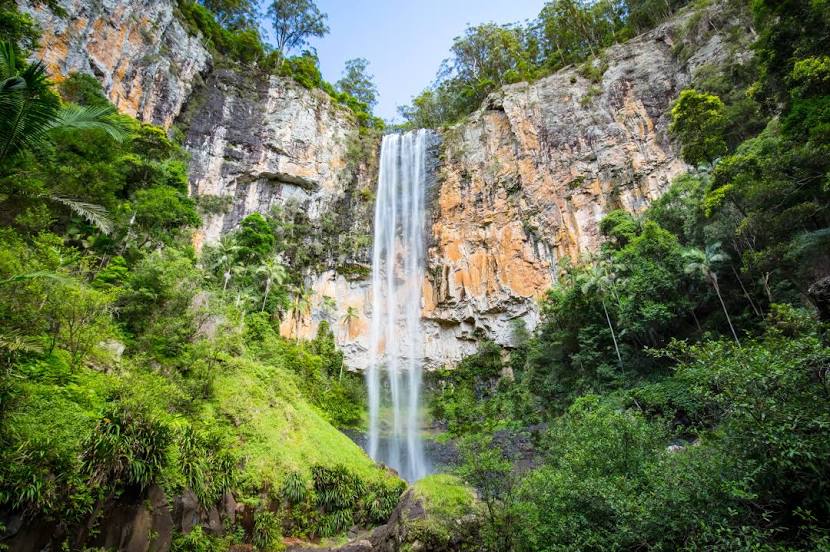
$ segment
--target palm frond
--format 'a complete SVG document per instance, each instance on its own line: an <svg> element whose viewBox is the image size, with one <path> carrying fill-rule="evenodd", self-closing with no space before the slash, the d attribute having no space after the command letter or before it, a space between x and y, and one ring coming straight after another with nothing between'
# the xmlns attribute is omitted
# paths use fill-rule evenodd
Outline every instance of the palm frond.
<svg viewBox="0 0 830 552"><path fill-rule="evenodd" d="M53 130L58 128L83 130L94 129L103 130L115 140L121 143L128 135L128 131L122 123L112 117L115 111L113 107L108 105L100 106L80 106L72 104L62 107L52 126Z"/></svg>
<svg viewBox="0 0 830 552"><path fill-rule="evenodd" d="M41 344L33 337L24 335L16 330L7 330L0 334L0 349L10 353L39 353L43 351Z"/></svg>
<svg viewBox="0 0 830 552"><path fill-rule="evenodd" d="M50 199L67 207L80 216L95 226L103 233L107 235L111 233L113 228L113 222L107 211L103 206L57 195L49 195Z"/></svg>
<svg viewBox="0 0 830 552"><path fill-rule="evenodd" d="M4 41L0 41L0 78L5 79L16 74L16 58L14 48L10 42Z"/></svg>

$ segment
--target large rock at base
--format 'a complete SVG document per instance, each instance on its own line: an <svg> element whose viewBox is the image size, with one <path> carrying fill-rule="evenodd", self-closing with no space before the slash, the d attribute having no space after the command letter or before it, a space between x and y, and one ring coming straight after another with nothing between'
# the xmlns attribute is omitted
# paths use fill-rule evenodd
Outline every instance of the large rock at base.
<svg viewBox="0 0 830 552"><path fill-rule="evenodd" d="M113 549L123 552L167 552L171 547L174 526L166 495L160 487L152 486L145 495L140 495L133 500L116 503L113 508L106 513L100 524L101 531L93 544L107 549Z"/></svg>

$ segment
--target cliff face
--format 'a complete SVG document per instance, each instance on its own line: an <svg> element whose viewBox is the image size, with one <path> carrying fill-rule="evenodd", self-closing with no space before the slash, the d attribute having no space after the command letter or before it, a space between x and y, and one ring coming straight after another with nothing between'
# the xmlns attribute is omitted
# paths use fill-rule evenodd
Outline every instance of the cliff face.
<svg viewBox="0 0 830 552"><path fill-rule="evenodd" d="M485 337L510 346L514 320L521 319L530 329L538 323L537 299L557 280L557 264L565 255L576 261L599 244L598 221L611 210L622 209L637 214L664 191L674 177L687 169L667 135L670 105L703 64L721 65L730 53L720 33L696 28L707 23L685 14L632 41L610 48L593 66L593 73L603 76L589 80L585 68L569 67L535 83L510 85L490 96L482 107L461 124L445 132L440 182L435 194L427 281L424 287L424 316L429 327L431 357L453 361L475 350L477 341ZM685 61L675 54L681 47L695 54Z"/></svg>
<svg viewBox="0 0 830 552"><path fill-rule="evenodd" d="M47 6L24 0L17 0L20 9L31 14L43 31L37 58L45 62L54 80L75 72L88 73L98 78L111 101L123 112L148 122L170 127L188 98L199 75L208 69L212 59L199 38L190 35L175 15L175 2L168 0L97 0L62 0L58 3L66 10L66 17L55 16Z"/></svg>
<svg viewBox="0 0 830 552"><path fill-rule="evenodd" d="M217 69L206 80L206 85L195 94L186 113L190 123L185 145L191 154L190 177L192 195L202 197L228 198L220 208L205 214L203 230L197 237L197 244L214 242L237 226L244 217L254 212L267 213L272 207L292 201L313 220L330 211L347 190L366 183L352 181L366 176L349 166L349 146L357 138L358 128L351 113L320 90L307 90L290 79L271 76L247 76L230 69Z"/></svg>
<svg viewBox="0 0 830 552"><path fill-rule="evenodd" d="M713 25L707 14L718 13L716 2L702 16L685 13L635 40L608 49L590 68L570 67L532 84L522 83L502 88L464 122L444 132L437 162L437 182L430 188L431 232L423 301L428 366L452 362L474 351L481 339L488 338L510 346L515 319L531 328L539 322L537 300L556 280L559 262L566 255L576 260L599 244L598 221L613 208L640 212L667 187L674 176L686 170L667 134L669 105L703 65L721 65L734 51L725 38L735 25ZM124 112L161 125L187 128L186 145L191 154L191 191L204 210L204 224L194 239L197 246L213 242L234 229L246 215L291 204L316 225L316 235L304 236L303 247L328 249L330 257L308 274L312 307L298 320L285 320L280 331L287 336L313 337L322 319L328 321L351 366L365 367L371 300L367 266L378 143L361 141L353 115L319 90L308 90L289 79L251 73L213 59L199 37L190 35L178 18L174 0L59 0L67 17L57 17L46 8L19 0L22 9L34 15L44 32L38 57L45 60L55 79L77 70L98 76L111 100Z"/></svg>

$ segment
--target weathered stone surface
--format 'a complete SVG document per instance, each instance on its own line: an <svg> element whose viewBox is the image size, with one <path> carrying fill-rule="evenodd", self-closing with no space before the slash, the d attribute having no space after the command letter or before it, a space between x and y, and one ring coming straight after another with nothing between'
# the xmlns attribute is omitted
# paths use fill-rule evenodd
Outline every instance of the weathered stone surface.
<svg viewBox="0 0 830 552"><path fill-rule="evenodd" d="M432 233L427 280L424 285L424 315L428 328L428 351L436 363L457 360L475 350L476 344L484 336L506 346L512 343L512 321L521 318L530 329L539 322L537 300L556 281L558 261L566 256L576 261L599 245L598 221L611 210L619 208L638 214L663 192L674 177L687 169L667 135L670 105L701 64L722 62L728 54L719 34L686 32L687 13L625 44L612 47L605 54L607 69L596 84L581 76L578 68L569 67L537 82L511 85L490 96L481 108L463 122L445 132L440 181L433 206ZM688 49L696 53L686 61L678 59L672 48L681 35L694 42Z"/></svg>
<svg viewBox="0 0 830 552"><path fill-rule="evenodd" d="M166 496L161 487L153 486L148 491L146 495L142 494L131 500L124 500L117 502L106 513L100 524L101 532L93 542L103 548L129 552L167 552L171 545L174 526Z"/></svg>
<svg viewBox="0 0 830 552"><path fill-rule="evenodd" d="M333 332L337 344L344 353L344 358L350 369L362 370L366 368L368 362L369 336L372 302L370 281L364 278L351 280L333 270L309 277L308 285L313 292L310 309L299 321L286 316L281 325L280 331L283 336L297 336L307 339L313 338L316 334L320 324L324 320L328 322Z"/></svg>
<svg viewBox="0 0 830 552"><path fill-rule="evenodd" d="M191 194L196 197L210 196L231 198L224 209L204 215L204 225L196 240L197 245L214 242L235 228L244 217L254 212L266 213L273 207L293 200L315 221L344 194L349 183L345 180L352 175L346 171L350 141L357 139L358 127L351 112L335 102L321 90L308 90L289 78L254 74L241 74L238 70L218 69L207 78L206 85L195 93L186 114L190 124L185 146L191 154L190 171Z"/></svg>
<svg viewBox="0 0 830 552"><path fill-rule="evenodd" d="M76 71L96 76L101 82L106 93L119 110L143 120L167 127L171 126L188 97L199 75L209 67L211 58L200 39L189 35L184 26L176 17L175 0L59 0L58 4L66 11L66 17L55 16L43 3L17 0L21 9L33 15L43 31L39 50L34 57L44 60L53 79L59 80Z"/></svg>

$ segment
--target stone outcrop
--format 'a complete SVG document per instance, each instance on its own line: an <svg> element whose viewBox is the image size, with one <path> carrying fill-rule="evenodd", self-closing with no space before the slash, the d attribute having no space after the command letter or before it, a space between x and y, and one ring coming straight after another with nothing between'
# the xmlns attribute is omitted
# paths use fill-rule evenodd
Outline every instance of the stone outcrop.
<svg viewBox="0 0 830 552"><path fill-rule="evenodd" d="M191 194L197 197L210 196L229 199L219 210L204 214L204 224L198 241L213 242L236 227L245 216L254 212L267 213L273 207L293 200L313 221L329 210L354 182L348 181L355 175L347 166L350 144L357 139L358 127L350 111L335 102L322 90L308 90L291 79L265 75L247 75L235 70L222 68L211 73L204 87L196 92L185 114L190 123L185 145L191 154L190 173Z"/></svg>
<svg viewBox="0 0 830 552"><path fill-rule="evenodd" d="M558 264L565 255L576 261L599 245L598 221L611 210L624 209L635 214L643 210L666 189L673 178L687 169L668 135L670 105L702 64L721 64L729 54L720 33L688 29L689 12L627 43L609 48L590 71L572 66L531 84L521 83L508 86L491 95L480 109L444 134L440 183L434 197L428 276L424 286L424 316L429 328L428 349L436 360L454 361L473 351L482 337L510 346L514 320L522 320L529 329L539 323L537 300L557 280ZM686 49L696 53L686 61L677 57L677 41L694 41ZM590 81L591 73L603 75Z"/></svg>
<svg viewBox="0 0 830 552"><path fill-rule="evenodd" d="M175 1L169 0L101 0L92 2L88 0L61 0L57 3L67 13L63 16L56 15L43 3L18 0L20 9L31 14L42 30L40 49L34 56L44 61L53 79L60 79L74 72L96 75L110 99L120 111L136 117L140 120L170 127L188 98L201 73L207 70L212 59L199 38L189 34L176 15Z"/></svg>

